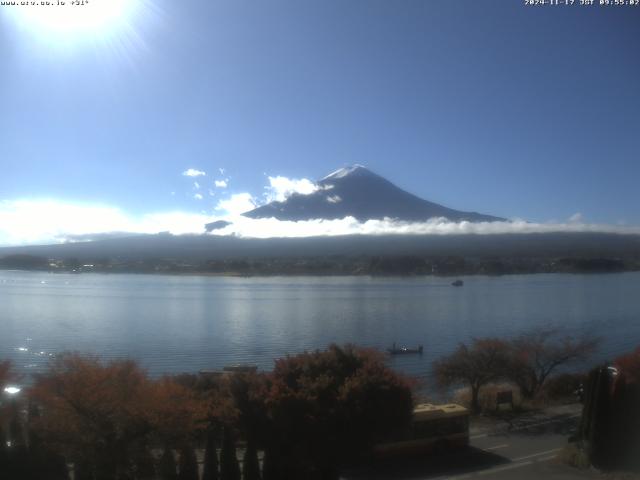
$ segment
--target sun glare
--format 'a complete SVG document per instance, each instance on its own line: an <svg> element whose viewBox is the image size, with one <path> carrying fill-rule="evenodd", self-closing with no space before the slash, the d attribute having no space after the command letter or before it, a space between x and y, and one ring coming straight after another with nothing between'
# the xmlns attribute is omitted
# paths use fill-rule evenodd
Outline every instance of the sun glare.
<svg viewBox="0 0 640 480"><path fill-rule="evenodd" d="M85 31L92 32L111 27L124 17L132 3L130 0L89 0L85 2L68 2L58 5L56 0L52 5L47 6L39 5L24 5L19 7L19 13L25 22L30 23L36 28L61 33L72 33Z"/></svg>
<svg viewBox="0 0 640 480"><path fill-rule="evenodd" d="M118 34L119 30L130 26L143 0L50 0L46 2L31 2L27 5L14 6L13 11L19 24L24 27L49 40L73 38L85 36L94 36L107 37Z"/></svg>

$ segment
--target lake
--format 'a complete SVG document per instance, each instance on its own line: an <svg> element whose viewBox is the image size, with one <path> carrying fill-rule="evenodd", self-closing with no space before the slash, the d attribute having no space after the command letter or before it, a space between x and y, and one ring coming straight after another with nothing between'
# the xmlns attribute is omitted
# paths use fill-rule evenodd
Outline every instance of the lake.
<svg viewBox="0 0 640 480"><path fill-rule="evenodd" d="M70 350L97 354L105 358L134 357L153 375L215 369L231 363L255 363L262 369L270 369L276 357L344 342L385 349L394 342L409 346L424 345L424 354L392 358L388 362L400 371L428 378L432 361L452 351L459 342L482 336L512 336L537 326L560 327L573 336L591 332L604 337L596 359L612 358L640 344L640 273L589 275L549 274L490 277L463 277L464 287L451 287L452 278L434 277L398 278L342 277L260 277L248 278L114 274L54 274L34 272L0 271L0 359L11 358L21 372L42 371L51 355Z"/></svg>

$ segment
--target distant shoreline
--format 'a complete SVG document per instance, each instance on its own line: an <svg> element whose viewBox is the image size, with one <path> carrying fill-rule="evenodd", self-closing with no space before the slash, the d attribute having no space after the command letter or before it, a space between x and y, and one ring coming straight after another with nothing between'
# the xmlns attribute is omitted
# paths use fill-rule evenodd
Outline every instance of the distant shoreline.
<svg viewBox="0 0 640 480"><path fill-rule="evenodd" d="M359 277L382 278L407 278L432 277L452 280L461 277L496 277L518 275L554 274L585 275L631 273L640 271L640 267L616 269L590 269L586 268L562 269L536 269L499 272L476 271L472 270L452 272L382 272L360 271L326 271L322 272L285 270L279 271L254 271L250 272L228 271L217 272L192 270L179 270L111 269L88 268L76 270L62 269L12 268L0 266L0 271L9 272L36 272L50 274L67 274L71 275L92 274L111 274L160 275L182 277L262 278L283 277Z"/></svg>

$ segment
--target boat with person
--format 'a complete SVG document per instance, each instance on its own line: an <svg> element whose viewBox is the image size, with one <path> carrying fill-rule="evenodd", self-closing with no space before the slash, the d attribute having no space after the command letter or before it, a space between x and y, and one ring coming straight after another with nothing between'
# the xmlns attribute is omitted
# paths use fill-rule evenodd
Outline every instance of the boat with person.
<svg viewBox="0 0 640 480"><path fill-rule="evenodd" d="M458 280L453 281L451 285L456 287L460 287L464 285L464 282L462 280L458 279Z"/></svg>
<svg viewBox="0 0 640 480"><path fill-rule="evenodd" d="M391 348L387 349L387 352L391 355L414 354L423 354L423 346L419 344L417 348L411 348L404 346L397 346L395 342L394 342Z"/></svg>

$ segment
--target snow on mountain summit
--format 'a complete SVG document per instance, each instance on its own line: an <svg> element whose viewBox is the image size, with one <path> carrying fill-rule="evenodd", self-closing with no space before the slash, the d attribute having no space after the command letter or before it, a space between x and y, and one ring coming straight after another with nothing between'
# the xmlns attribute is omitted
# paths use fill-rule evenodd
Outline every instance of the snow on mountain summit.
<svg viewBox="0 0 640 480"><path fill-rule="evenodd" d="M359 170L367 170L365 166L358 164L354 164L349 166L341 168L335 171L324 177L321 181L335 179L343 178Z"/></svg>

